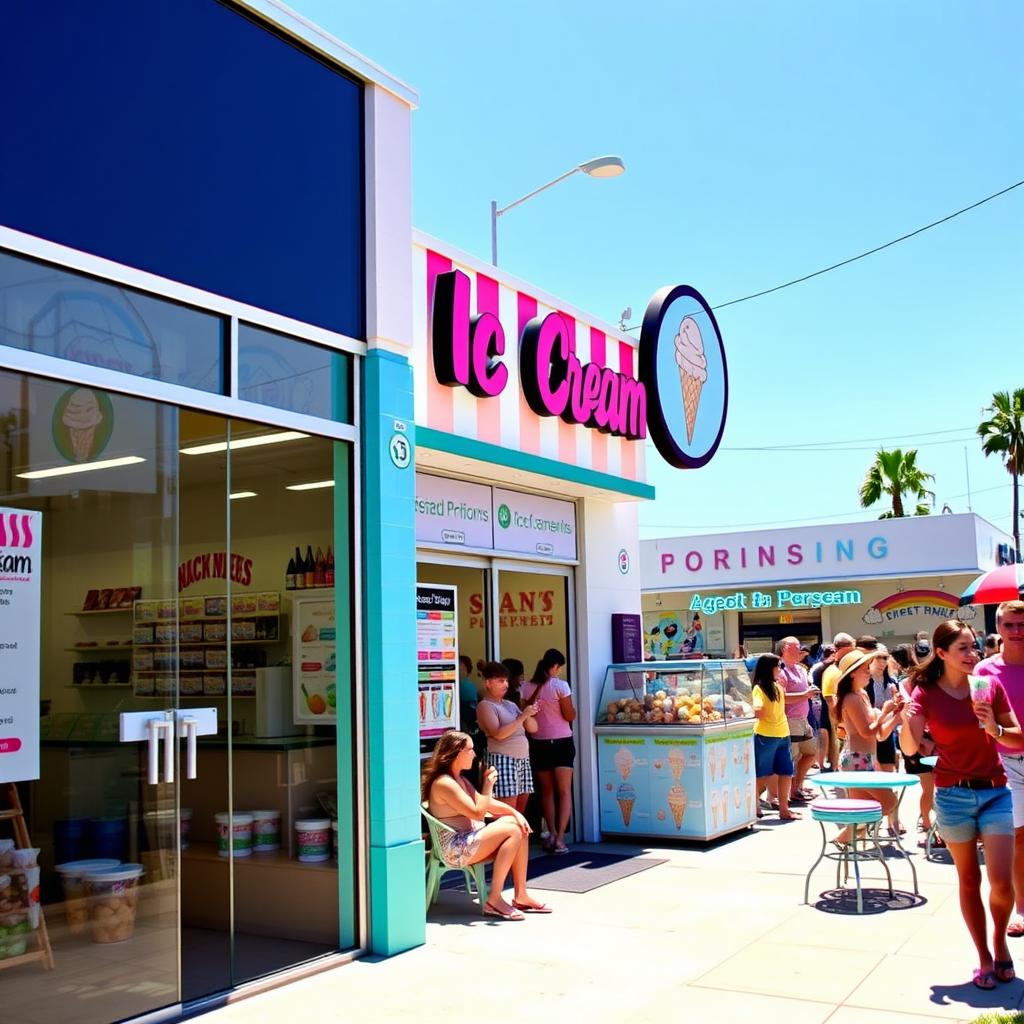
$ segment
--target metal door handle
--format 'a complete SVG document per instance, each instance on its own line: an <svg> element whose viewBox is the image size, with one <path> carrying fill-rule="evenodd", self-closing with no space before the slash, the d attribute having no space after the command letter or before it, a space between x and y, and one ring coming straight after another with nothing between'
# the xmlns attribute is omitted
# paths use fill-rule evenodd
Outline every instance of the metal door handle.
<svg viewBox="0 0 1024 1024"><path fill-rule="evenodd" d="M195 717L178 718L178 733L179 737L184 733L186 740L186 778L192 780L196 778L197 746L197 731L199 723Z"/></svg>
<svg viewBox="0 0 1024 1024"><path fill-rule="evenodd" d="M174 773L173 720L164 720L153 718L146 721L146 728L148 744L148 781L150 785L156 785L160 783L159 768L159 748L161 735L164 739L164 763L163 782L168 783L174 783Z"/></svg>

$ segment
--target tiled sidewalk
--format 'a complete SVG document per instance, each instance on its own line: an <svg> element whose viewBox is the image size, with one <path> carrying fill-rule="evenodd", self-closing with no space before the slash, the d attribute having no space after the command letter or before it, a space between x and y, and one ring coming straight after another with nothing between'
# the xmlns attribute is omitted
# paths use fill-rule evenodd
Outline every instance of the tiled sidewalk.
<svg viewBox="0 0 1024 1024"><path fill-rule="evenodd" d="M427 946L388 960L363 960L210 1013L210 1023L296 1019L324 1021L381 1020L525 1022L540 1019L572 1023L706 1021L747 1015L761 1024L915 1024L972 1020L986 1008L1019 1008L1024 1000L1024 981L981 992L969 984L975 955L960 917L952 863L926 863L922 851L915 851L923 905L859 917L802 906L804 877L820 846L818 826L807 817L783 826L770 816L755 830L711 848L651 847L650 851L669 862L584 894L542 893L557 913L516 923L482 918L464 891L445 891L429 914ZM910 872L900 859L890 860L896 890L911 891ZM835 875L823 863L812 880L811 898L833 885ZM908 795L904 821L916 820L916 801ZM1024 942L1011 939L1011 946L1024 966ZM595 848L608 853L621 848L605 843Z"/></svg>

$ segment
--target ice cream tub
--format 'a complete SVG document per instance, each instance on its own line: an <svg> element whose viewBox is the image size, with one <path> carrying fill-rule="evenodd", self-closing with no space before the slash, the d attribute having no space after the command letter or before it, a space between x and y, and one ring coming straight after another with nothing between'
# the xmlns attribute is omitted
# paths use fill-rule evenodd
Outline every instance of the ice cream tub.
<svg viewBox="0 0 1024 1024"><path fill-rule="evenodd" d="M65 915L70 932L75 935L84 934L89 923L89 903L83 878L87 872L118 867L121 861L114 859L89 859L67 862L56 866L55 870L60 875L64 894Z"/></svg>
<svg viewBox="0 0 1024 1024"><path fill-rule="evenodd" d="M253 823L253 852L268 852L280 849L281 841L281 813L276 810L255 810L251 812Z"/></svg>
<svg viewBox="0 0 1024 1024"><path fill-rule="evenodd" d="M84 884L90 904L90 916L92 928L92 941L98 943L110 943L126 941L133 936L136 917L139 880L145 872L141 864L122 864L115 867L93 869L84 873Z"/></svg>
<svg viewBox="0 0 1024 1024"><path fill-rule="evenodd" d="M237 812L232 815L226 811L215 814L218 838L217 843L218 854L223 857L229 857L233 851L235 857L249 856L252 852L253 842L253 814Z"/></svg>
<svg viewBox="0 0 1024 1024"><path fill-rule="evenodd" d="M296 853L298 860L304 862L318 862L327 861L331 856L330 835L331 821L327 818L311 818L309 819L296 819L294 825L295 829Z"/></svg>

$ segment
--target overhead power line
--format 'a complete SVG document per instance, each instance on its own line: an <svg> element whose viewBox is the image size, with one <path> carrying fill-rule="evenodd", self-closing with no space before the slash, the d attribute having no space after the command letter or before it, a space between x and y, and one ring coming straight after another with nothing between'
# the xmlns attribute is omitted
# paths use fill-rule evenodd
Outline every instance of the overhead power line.
<svg viewBox="0 0 1024 1024"><path fill-rule="evenodd" d="M1001 190L930 223L864 252L813 272L766 289L710 307L715 311L774 293L823 275L880 252L958 217L1002 196L1024 185L1023 179ZM641 324L635 324L625 329L631 331L641 328Z"/></svg>
<svg viewBox="0 0 1024 1024"><path fill-rule="evenodd" d="M939 219L874 248L829 266L786 282L712 307L715 311L760 297L794 286L843 267L882 251L960 216L1010 192L1024 184L1023 179L997 192Z"/></svg>

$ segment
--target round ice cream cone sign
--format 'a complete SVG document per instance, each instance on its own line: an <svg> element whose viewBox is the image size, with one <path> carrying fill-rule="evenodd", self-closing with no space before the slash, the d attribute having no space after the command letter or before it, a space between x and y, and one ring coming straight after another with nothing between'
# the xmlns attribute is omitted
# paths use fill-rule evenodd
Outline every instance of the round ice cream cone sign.
<svg viewBox="0 0 1024 1024"><path fill-rule="evenodd" d="M109 443L114 425L113 407L109 397L105 392L88 388L69 388L56 402L52 419L52 433L56 449L68 462L83 463L96 459Z"/></svg>
<svg viewBox="0 0 1024 1024"><path fill-rule="evenodd" d="M664 459L676 468L700 468L712 458L723 437L728 400L727 363L719 328L710 307L697 291L685 285L663 288L651 299L644 317L639 349L639 371L647 393L649 433Z"/></svg>

